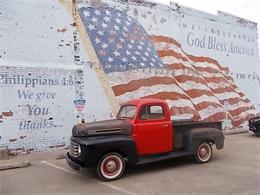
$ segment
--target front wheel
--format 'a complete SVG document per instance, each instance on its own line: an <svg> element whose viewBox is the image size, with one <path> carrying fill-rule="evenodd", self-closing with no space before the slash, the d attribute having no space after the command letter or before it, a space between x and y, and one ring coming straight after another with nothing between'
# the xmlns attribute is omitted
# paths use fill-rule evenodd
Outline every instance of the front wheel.
<svg viewBox="0 0 260 195"><path fill-rule="evenodd" d="M122 175L125 169L125 162L123 158L120 154L113 152L112 152L104 155L100 160L97 166L97 174L99 178L100 179L104 181L110 181L119 179Z"/></svg>
<svg viewBox="0 0 260 195"><path fill-rule="evenodd" d="M199 163L206 163L211 160L212 154L212 149L211 145L207 142L203 142L201 143L200 143L197 147L195 155L194 154L195 160Z"/></svg>

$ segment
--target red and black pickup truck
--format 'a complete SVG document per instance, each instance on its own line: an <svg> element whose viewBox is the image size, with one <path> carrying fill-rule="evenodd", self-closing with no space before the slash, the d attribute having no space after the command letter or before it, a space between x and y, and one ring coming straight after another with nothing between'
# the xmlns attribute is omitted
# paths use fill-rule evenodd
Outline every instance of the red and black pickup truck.
<svg viewBox="0 0 260 195"><path fill-rule="evenodd" d="M191 155L198 163L206 163L212 158L212 145L215 144L217 149L222 149L224 146L224 136L221 127L221 122L205 122L183 121L172 121L170 117L170 111L166 102L162 100L156 99L145 98L128 101L122 105L116 119L97 122L79 124L73 127L71 141L70 151L66 156L68 164L74 169L78 170L82 167L91 167L96 166L97 175L102 180L107 181L119 179L123 174L126 164L131 165L138 165L167 159L177 157Z"/></svg>

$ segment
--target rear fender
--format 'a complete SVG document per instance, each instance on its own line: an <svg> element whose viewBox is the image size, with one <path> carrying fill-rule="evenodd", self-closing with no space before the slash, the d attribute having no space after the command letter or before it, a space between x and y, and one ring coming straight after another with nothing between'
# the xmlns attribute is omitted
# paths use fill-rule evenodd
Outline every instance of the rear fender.
<svg viewBox="0 0 260 195"><path fill-rule="evenodd" d="M215 144L218 150L223 148L224 146L224 136L222 131L218 129L212 128L195 128L190 131L188 135L188 145L187 150L194 154L195 154L198 143L199 144L204 141L208 142L209 143Z"/></svg>

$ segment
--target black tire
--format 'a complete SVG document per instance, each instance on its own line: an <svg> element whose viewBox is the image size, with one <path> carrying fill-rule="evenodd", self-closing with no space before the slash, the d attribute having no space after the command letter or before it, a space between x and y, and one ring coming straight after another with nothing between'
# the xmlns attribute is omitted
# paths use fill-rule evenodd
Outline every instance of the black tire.
<svg viewBox="0 0 260 195"><path fill-rule="evenodd" d="M96 169L97 175L101 181L111 181L116 180L120 178L124 172L125 168L125 162L123 157L119 154L115 152L110 152L101 157L101 159L100 159Z"/></svg>
<svg viewBox="0 0 260 195"><path fill-rule="evenodd" d="M196 162L201 164L209 162L212 156L213 150L212 152L212 148L211 146L208 142L204 141L197 145L196 152L194 155L194 158Z"/></svg>

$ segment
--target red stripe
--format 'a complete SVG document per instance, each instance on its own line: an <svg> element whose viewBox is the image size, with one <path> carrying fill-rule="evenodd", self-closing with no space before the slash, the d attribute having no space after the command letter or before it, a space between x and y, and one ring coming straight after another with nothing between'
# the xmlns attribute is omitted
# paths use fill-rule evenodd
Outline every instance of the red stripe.
<svg viewBox="0 0 260 195"><path fill-rule="evenodd" d="M231 114L231 115L235 117L240 115L241 113L251 110L249 107L242 107L232 110L227 111Z"/></svg>
<svg viewBox="0 0 260 195"><path fill-rule="evenodd" d="M128 92L132 92L137 90L141 87L146 86L151 86L159 84L175 84L177 85L176 81L172 78L168 77L149 77L151 78L147 78L138 80L133 80L126 84L122 84L112 87L112 88L114 92L115 96L118 96Z"/></svg>
<svg viewBox="0 0 260 195"><path fill-rule="evenodd" d="M157 52L159 56L159 57L163 58L164 57L168 57L172 56L178 59L182 59L182 55L179 53L172 50L159 50L161 51L157 51Z"/></svg>
<svg viewBox="0 0 260 195"><path fill-rule="evenodd" d="M209 102L205 101L200 103L196 105L194 105L194 106L196 110L202 110L209 107L210 106L214 106L212 107L218 108L223 107L217 103Z"/></svg>
<svg viewBox="0 0 260 195"><path fill-rule="evenodd" d="M234 91L233 87L229 86L227 87L220 87L215 89L211 89L213 92L214 93L220 94L226 92L234 92Z"/></svg>
<svg viewBox="0 0 260 195"><path fill-rule="evenodd" d="M199 89L193 89L189 90L185 90L186 93L189 97L194 98L201 97L199 96L205 95L209 96L213 96L215 95L211 92L207 90Z"/></svg>
<svg viewBox="0 0 260 195"><path fill-rule="evenodd" d="M226 113L224 112L220 112L216 113L210 116L203 120L206 121L211 121L209 122L218 121L223 121L225 119L226 115Z"/></svg>
<svg viewBox="0 0 260 195"><path fill-rule="evenodd" d="M153 35L149 36L149 37L151 41L156 43L156 42L160 43L161 42L173 44L180 48L181 48L181 44L179 42L172 38L164 36L158 36Z"/></svg>
<svg viewBox="0 0 260 195"><path fill-rule="evenodd" d="M224 104L227 100L229 104L232 105L236 104L242 101L242 102L247 103L251 102L248 100L244 101L246 100L243 101L241 98L235 97L237 98L231 98L223 100L220 100L221 104L224 105Z"/></svg>
<svg viewBox="0 0 260 195"><path fill-rule="evenodd" d="M165 100L172 100L187 99L189 100L189 97L187 95L174 92L160 92L155 94L144 96L144 98L157 98Z"/></svg>
<svg viewBox="0 0 260 195"><path fill-rule="evenodd" d="M176 80L181 83L185 83L187 81L194 81L198 83L205 84L207 83L203 80L204 79L200 77L196 77L192 75L177 75L179 76L175 76Z"/></svg>

